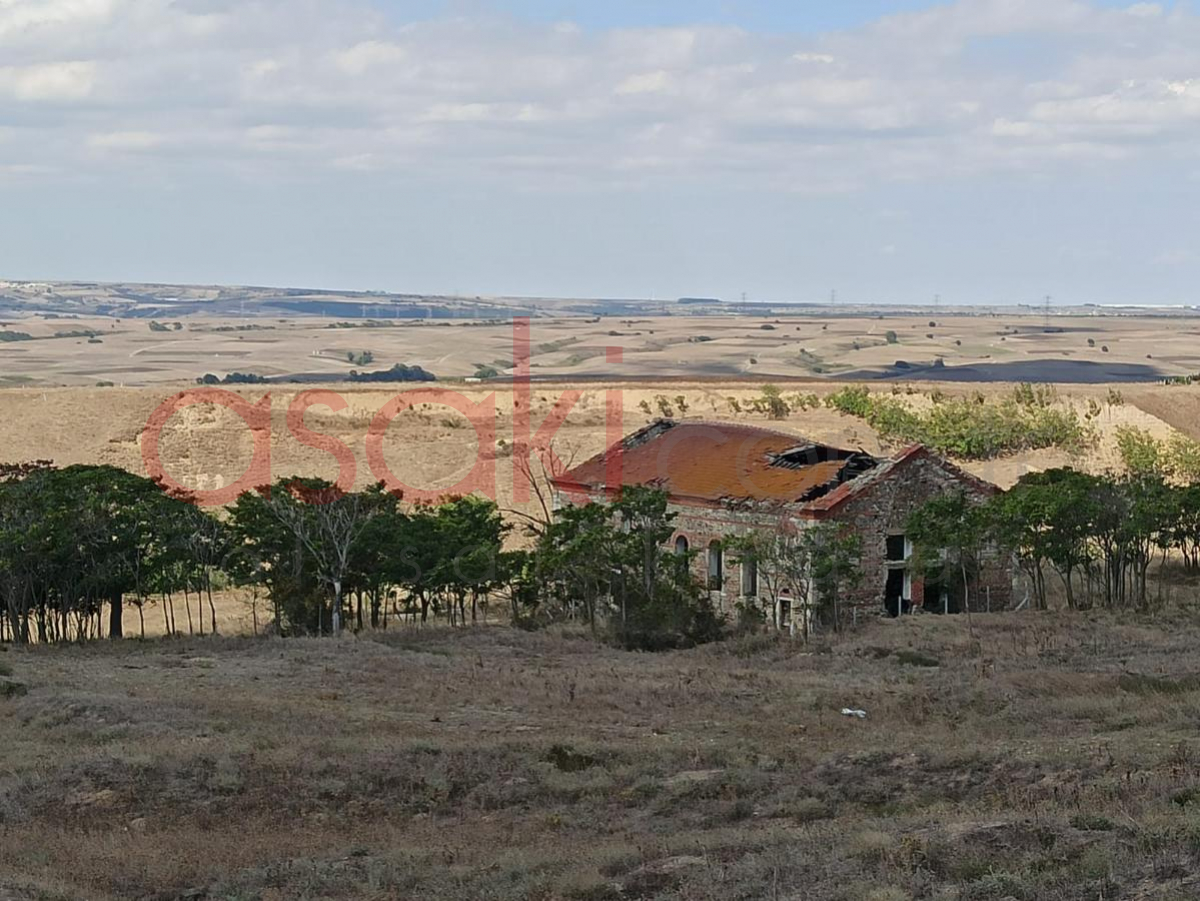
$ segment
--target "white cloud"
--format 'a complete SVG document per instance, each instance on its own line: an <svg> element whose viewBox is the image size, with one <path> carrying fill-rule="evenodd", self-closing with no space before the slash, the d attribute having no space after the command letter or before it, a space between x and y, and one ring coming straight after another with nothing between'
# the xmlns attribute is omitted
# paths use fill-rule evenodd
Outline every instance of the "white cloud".
<svg viewBox="0 0 1200 901"><path fill-rule="evenodd" d="M965 0L884 19L869 27L827 36L799 51L791 38L724 27L629 28L597 33L569 23L544 26L480 15L398 25L367 4L330 0L0 0L0 116L12 133L0 149L0 164L86 172L88 165L127 166L130 179L154 168L263 167L302 178L318 167L472 177L501 173L538 183L538 170L591 185L630 177L672 179L718 175L730 183L767 181L789 190L845 189L880 180L918 179L994 169L1052 171L1070 159L1115 160L1186 154L1200 139L1200 16L1181 7L1139 2L1124 9L1100 8L1082 0ZM975 46L996 50L980 64ZM37 115L45 104L55 104L53 117Z"/></svg>
<svg viewBox="0 0 1200 901"><path fill-rule="evenodd" d="M616 88L616 94L627 95L655 93L661 93L669 87L671 80L670 74L662 69L654 72L632 75L623 80Z"/></svg>
<svg viewBox="0 0 1200 901"><path fill-rule="evenodd" d="M124 131L92 134L88 137L87 143L92 149L114 151L143 151L152 150L163 145L166 141L163 135L145 131Z"/></svg>
<svg viewBox="0 0 1200 901"><path fill-rule="evenodd" d="M406 49L396 44L378 41L366 41L335 54L336 63L346 72L353 75L361 75L374 67L390 65L403 61L407 55Z"/></svg>
<svg viewBox="0 0 1200 901"><path fill-rule="evenodd" d="M1146 18L1155 18L1161 16L1164 11L1162 5L1157 3L1142 2L1131 5L1125 11L1132 16Z"/></svg>
<svg viewBox="0 0 1200 901"><path fill-rule="evenodd" d="M798 52L792 55L793 60L804 63L831 64L836 63L836 58L830 54L803 52Z"/></svg>
<svg viewBox="0 0 1200 901"><path fill-rule="evenodd" d="M1192 264L1200 261L1200 256L1193 250L1177 248L1162 251L1152 261L1155 265L1166 266L1178 266Z"/></svg>
<svg viewBox="0 0 1200 901"><path fill-rule="evenodd" d="M95 87L96 65L86 61L72 61L41 64L19 67L0 67L0 95L7 94L12 98L23 103L76 101L86 99Z"/></svg>

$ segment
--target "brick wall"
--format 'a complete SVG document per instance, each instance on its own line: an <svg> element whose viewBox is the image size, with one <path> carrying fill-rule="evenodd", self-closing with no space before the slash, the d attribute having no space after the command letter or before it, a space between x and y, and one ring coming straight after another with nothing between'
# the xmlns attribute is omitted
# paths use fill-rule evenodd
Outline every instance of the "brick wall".
<svg viewBox="0 0 1200 901"><path fill-rule="evenodd" d="M980 503L986 500L991 492L931 455L917 454L896 465L892 470L833 510L827 521L845 524L861 535L863 544L862 583L846 600L858 617L884 614L888 573L887 538L904 534L910 514L931 499L948 492L964 490ZM708 550L713 543L757 529L776 529L779 513L744 510L732 505L719 508L672 504L668 508L675 516L675 531L667 545L673 549L681 535L695 554L693 570L700 583L708 584L709 563ZM1013 573L1010 559L994 554L984 565L977 580L978 590L972 600L972 610L982 610L989 599L992 610L1001 610L1011 606ZM725 550L722 583L709 594L718 610L732 616L742 598L742 564L734 562L734 555ZM940 598L926 598L926 587L919 575L913 572L908 594L913 607L940 605ZM766 598L766 588L759 576L760 607L770 616L775 599Z"/></svg>
<svg viewBox="0 0 1200 901"><path fill-rule="evenodd" d="M675 521L676 533L670 541L673 547L678 536L685 536L692 551L697 552L692 564L695 575L704 584L708 584L709 566L709 548L714 543L758 529L775 529L777 516L730 509L711 509L671 504L669 510L678 516ZM723 551L723 578L719 589L710 590L710 596L719 611L732 615L742 599L743 565L735 561L735 553Z"/></svg>
<svg viewBox="0 0 1200 901"><path fill-rule="evenodd" d="M931 455L920 454L900 464L884 477L834 511L830 521L846 524L863 537L862 582L848 601L863 613L883 613L887 576L887 540L890 535L904 535L909 515L929 500L949 492L965 490L968 496L981 503L987 500L991 493L971 481L964 480L957 471ZM992 610L1006 609L1012 601L1012 565L1007 558L994 553L986 561L979 575L980 593L990 594ZM925 585L919 575L914 573L911 588L911 602L914 607L938 603L937 599L925 597ZM972 609L983 609L984 598L972 598Z"/></svg>

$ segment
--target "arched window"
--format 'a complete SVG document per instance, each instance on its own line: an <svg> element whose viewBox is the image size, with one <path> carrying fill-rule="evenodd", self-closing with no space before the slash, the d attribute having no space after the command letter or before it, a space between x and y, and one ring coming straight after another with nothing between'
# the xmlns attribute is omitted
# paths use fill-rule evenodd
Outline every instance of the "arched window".
<svg viewBox="0 0 1200 901"><path fill-rule="evenodd" d="M675 544L675 553L679 556L683 556L687 555L690 549L690 545L686 536L681 535L677 537Z"/></svg>
<svg viewBox="0 0 1200 901"><path fill-rule="evenodd" d="M719 541L713 541L708 548L708 566L709 586L710 590L722 590L724 581L724 560L722 547Z"/></svg>

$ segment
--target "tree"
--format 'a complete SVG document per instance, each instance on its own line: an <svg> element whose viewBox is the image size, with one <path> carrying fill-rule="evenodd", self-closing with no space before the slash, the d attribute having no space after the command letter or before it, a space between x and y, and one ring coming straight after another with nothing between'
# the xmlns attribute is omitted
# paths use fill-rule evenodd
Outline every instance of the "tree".
<svg viewBox="0 0 1200 901"><path fill-rule="evenodd" d="M862 578L861 560L862 554L862 541L860 536L851 531L830 523L816 526L805 533L805 543L810 564L812 586L819 613L822 618L832 622L835 631L841 631L844 626L844 614L842 599L846 593L858 587Z"/></svg>
<svg viewBox="0 0 1200 901"><path fill-rule="evenodd" d="M569 617L574 618L576 603L581 607L584 621L595 634L597 627L597 615L602 598L610 594L614 573L613 561L617 553L617 535L611 520L612 513L605 504L591 504L566 506L544 532L538 544L538 567L543 577L544 591L550 601L566 608Z"/></svg>
<svg viewBox="0 0 1200 901"><path fill-rule="evenodd" d="M441 556L433 571L435 582L449 594L453 605L457 603L459 624L465 624L465 600L470 597L472 622L477 622L477 604L496 587L500 573L499 563L504 537L509 530L494 502L479 497L469 496L449 500L436 509L435 522Z"/></svg>
<svg viewBox="0 0 1200 901"><path fill-rule="evenodd" d="M756 529L728 540L726 546L734 553L736 562L755 565L760 582L776 610L773 617L777 626L795 633L797 626L796 607L800 607L799 627L805 640L809 638L811 613L838 632L843 626L842 597L861 582L861 538L833 524L804 524L781 512L772 530ZM786 623L779 606L783 598L791 598L791 613Z"/></svg>
<svg viewBox="0 0 1200 901"><path fill-rule="evenodd" d="M242 533L252 542L261 542L263 547L278 551L280 538L278 526L291 535L310 562L315 578L330 590L331 632L340 635L346 582L349 575L355 545L371 521L384 507L385 492L365 493L347 493L325 479L282 479L270 488L259 489L258 495L243 495L234 509L235 521L240 521ZM323 631L323 614L318 610L317 631Z"/></svg>
<svg viewBox="0 0 1200 901"><path fill-rule="evenodd" d="M665 545L674 532L675 515L668 510L667 495L660 490L628 486L612 504L589 503L564 508L538 544L535 556L537 573L543 584L542 600L573 615L578 606L594 634L603 619L610 640L628 649L654 650L692 645L716 639L722 630L720 622L690 568L691 555L675 553Z"/></svg>
<svg viewBox="0 0 1200 901"><path fill-rule="evenodd" d="M616 521L619 525L613 545L616 576L616 600L621 614L610 621L610 635L626 649L657 650L672 647L684 647L716 640L721 633L721 624L701 587L691 573L688 558L668 551L666 543L675 530L676 515L668 511L668 498L666 492L640 486L630 486L623 489L613 506Z"/></svg>
<svg viewBox="0 0 1200 901"><path fill-rule="evenodd" d="M811 593L811 571L804 526L782 512L778 517L774 529L756 529L727 540L726 545L739 565L753 565L772 605L772 619L777 627L795 631L795 605L808 603ZM784 597L792 598L792 612L785 623L779 605ZM801 625L804 637L808 636L808 619L806 615Z"/></svg>
<svg viewBox="0 0 1200 901"><path fill-rule="evenodd" d="M1087 498L1092 486L1092 482L1069 469L1024 475L1009 492L994 499L990 505L995 535L1001 547L1014 554L1019 564L1030 580L1037 608L1047 608L1046 565L1052 566L1059 575L1067 593L1069 607L1076 606L1074 574L1086 567L1089 559L1087 514Z"/></svg>
<svg viewBox="0 0 1200 901"><path fill-rule="evenodd" d="M101 606L108 605L108 635L115 638L123 637L125 596L131 595L144 631L144 607L153 592L169 580L174 563L171 540L187 506L152 481L109 466L76 466L59 470L44 464L0 470L0 619L0 630L16 641L57 641L102 635Z"/></svg>
<svg viewBox="0 0 1200 901"><path fill-rule="evenodd" d="M521 523L529 537L539 538L545 535L555 519L555 507L553 481L567 472L573 464L575 453L573 448L564 452L562 447L553 442L543 446L531 446L520 444L514 447L512 457L515 478L523 481L528 489L532 504L531 510L510 509L504 512Z"/></svg>
<svg viewBox="0 0 1200 901"><path fill-rule="evenodd" d="M907 523L906 532L913 545L913 561L917 567L932 570L937 567L947 576L956 571L961 578L964 594L964 607L972 637L974 633L971 618L971 585L979 570L982 551L991 534L991 524L988 508L974 502L961 490L935 498L913 512Z"/></svg>

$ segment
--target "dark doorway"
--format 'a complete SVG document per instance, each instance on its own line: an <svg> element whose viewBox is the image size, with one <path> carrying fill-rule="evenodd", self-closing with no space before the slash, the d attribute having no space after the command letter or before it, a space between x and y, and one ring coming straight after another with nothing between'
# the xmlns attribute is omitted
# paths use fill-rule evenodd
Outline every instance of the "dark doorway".
<svg viewBox="0 0 1200 901"><path fill-rule="evenodd" d="M885 594L885 607L889 616L894 618L911 612L911 601L903 598L905 583L905 571L898 569L888 570Z"/></svg>
<svg viewBox="0 0 1200 901"><path fill-rule="evenodd" d="M936 571L928 574L925 580L923 609L928 613L957 615L963 612L964 593L962 579L959 574Z"/></svg>

